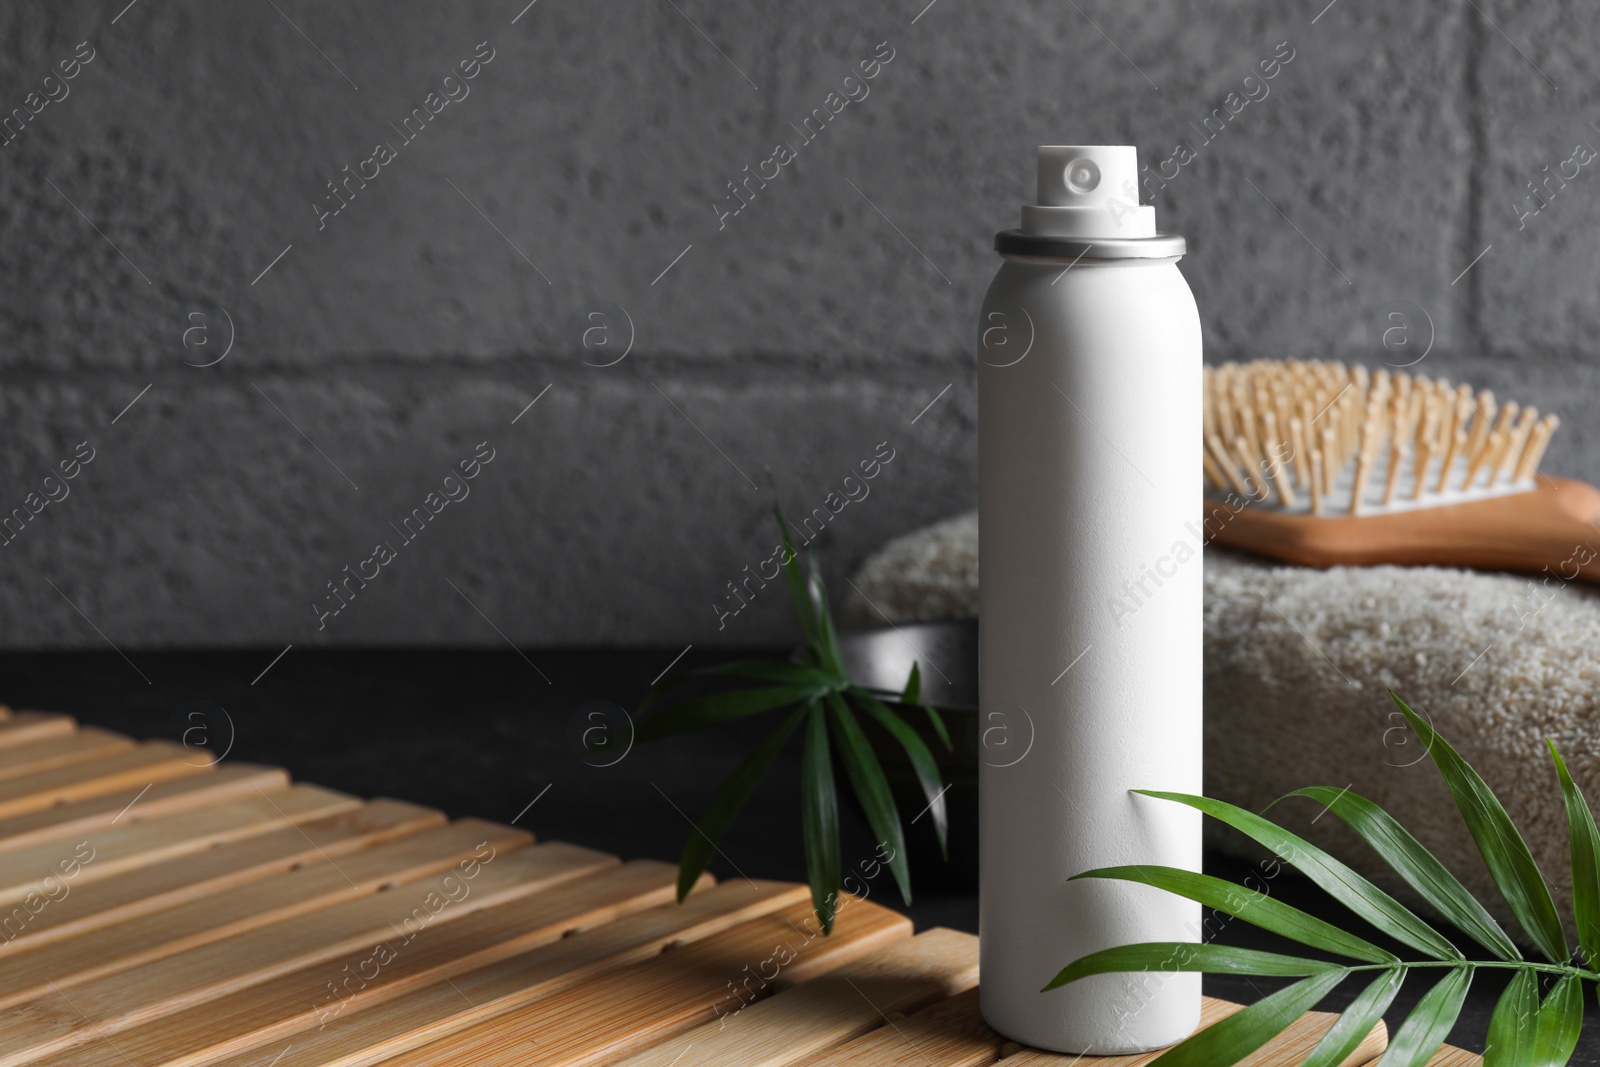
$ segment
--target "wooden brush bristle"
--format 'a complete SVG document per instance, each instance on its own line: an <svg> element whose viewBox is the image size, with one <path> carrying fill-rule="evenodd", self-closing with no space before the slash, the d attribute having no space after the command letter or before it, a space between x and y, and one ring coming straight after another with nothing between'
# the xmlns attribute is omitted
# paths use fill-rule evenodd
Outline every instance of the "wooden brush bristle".
<svg viewBox="0 0 1600 1067"><path fill-rule="evenodd" d="M1531 489L1559 419L1513 402L1499 403L1491 392L1441 380L1335 362L1260 360L1205 367L1204 472L1209 489L1312 514L1367 514L1452 503Z"/></svg>

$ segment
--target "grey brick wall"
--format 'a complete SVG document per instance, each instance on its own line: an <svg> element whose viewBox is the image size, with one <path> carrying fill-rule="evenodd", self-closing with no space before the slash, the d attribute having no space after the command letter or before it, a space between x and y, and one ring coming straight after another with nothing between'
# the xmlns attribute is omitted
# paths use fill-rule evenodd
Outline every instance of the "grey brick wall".
<svg viewBox="0 0 1600 1067"><path fill-rule="evenodd" d="M1593 281L1600 164L1584 166L1533 215L1527 185L1599 139L1595 15L1569 2L1054 3L959 0L743 5L694 0L316 3L37 0L0 8L0 109L24 108L0 154L0 511L45 499L45 477L87 440L95 455L0 551L0 647L121 646L433 642L461 644L760 643L793 636L777 589L719 621L725 584L772 551L771 501L808 512L885 441L895 457L816 542L835 577L886 538L975 503L975 396L968 346L978 301L997 263L989 242L1029 195L1035 144L1130 142L1171 177L1146 198L1193 244L1184 268L1201 305L1209 359L1299 354L1404 363L1427 350L1421 371L1481 382L1568 416L1548 466L1600 478L1600 441L1583 423L1600 386L1589 355L1600 308ZM764 167L782 141L795 155L734 215L728 184ZM433 516L447 474L486 440L495 457ZM1416 332L1404 351L1380 346L1388 311L1404 306ZM348 568L371 575L347 603L329 598ZM839 112L807 140L799 130L817 108ZM431 517L410 541L397 528L419 506ZM865 60L891 55L870 80L844 81Z"/></svg>

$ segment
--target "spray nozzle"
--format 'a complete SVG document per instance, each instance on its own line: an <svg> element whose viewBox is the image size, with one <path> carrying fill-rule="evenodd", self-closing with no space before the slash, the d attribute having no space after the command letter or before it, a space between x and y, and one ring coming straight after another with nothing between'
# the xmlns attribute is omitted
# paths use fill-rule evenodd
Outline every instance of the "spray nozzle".
<svg viewBox="0 0 1600 1067"><path fill-rule="evenodd" d="M1022 207L1022 229L1027 234L1070 237L1133 238L1156 236L1154 207L1139 205L1137 149L1132 146L1041 146L1038 150L1037 204Z"/></svg>

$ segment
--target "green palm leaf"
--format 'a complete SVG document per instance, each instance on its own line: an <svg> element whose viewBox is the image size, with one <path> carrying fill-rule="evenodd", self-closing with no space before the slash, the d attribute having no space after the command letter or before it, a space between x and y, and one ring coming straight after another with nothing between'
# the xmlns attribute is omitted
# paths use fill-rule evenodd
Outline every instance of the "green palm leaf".
<svg viewBox="0 0 1600 1067"><path fill-rule="evenodd" d="M815 650L819 637L819 631L811 600L807 595L806 586L788 530L780 509L774 505L774 512L780 531L786 556L782 568L795 612L809 645Z"/></svg>
<svg viewBox="0 0 1600 1067"><path fill-rule="evenodd" d="M1539 1010L1538 982L1533 970L1521 970L1516 973L1498 1001L1490 1021L1483 1061L1484 1067L1526 1067L1533 1050Z"/></svg>
<svg viewBox="0 0 1600 1067"><path fill-rule="evenodd" d="M1516 946L1483 907L1431 853L1376 804L1347 791L1315 786L1288 794L1317 800L1358 833L1407 883L1450 920L1501 958L1493 963L1471 962L1430 926L1346 865L1264 817L1222 802L1186 794L1140 790L1145 795L1184 804L1238 829L1273 851L1378 929L1433 958L1419 963L1402 961L1375 944L1265 895L1197 872L1158 866L1122 866L1089 871L1075 877L1120 879L1159 888L1314 948L1363 962L1353 966L1210 944L1154 943L1121 946L1085 956L1066 967L1044 988L1053 989L1092 975L1160 970L1304 977L1301 981L1210 1027L1153 1061L1150 1067L1224 1067L1257 1050L1351 972L1379 972L1312 1050L1303 1067L1339 1067L1353 1054L1390 1006L1412 968L1445 968L1395 1033L1378 1067L1423 1067L1439 1049L1458 1019L1478 966L1504 966L1515 972L1491 1019L1485 1067L1559 1067L1568 1063L1582 1034L1584 982L1600 983L1600 972L1568 965L1566 940L1549 890L1523 838L1481 776L1428 724L1391 693L1441 773L1494 880L1522 927L1554 965L1524 962ZM1600 826L1553 744L1551 750L1565 803L1573 864L1574 903L1586 965L1592 969L1600 958ZM1541 1004L1538 978L1547 972L1560 977Z"/></svg>
<svg viewBox="0 0 1600 1067"><path fill-rule="evenodd" d="M1170 867L1138 865L1098 869L1078 874L1074 878L1107 878L1147 884L1195 901L1310 947L1371 963L1391 964L1400 962L1394 955L1365 940L1271 897L1211 876Z"/></svg>
<svg viewBox="0 0 1600 1067"><path fill-rule="evenodd" d="M834 760L840 760L882 849L891 850L887 863L906 902L911 900L909 868L902 824L882 768L855 714L870 714L904 748L926 796L942 853L948 849L948 815L937 768L928 745L902 714L871 691L853 686L843 669L826 591L814 559L807 557L804 572L780 509L773 507L782 540L782 572L807 645L792 661L741 660L681 674L651 687L627 743L647 742L777 709L798 709L732 772L699 819L679 861L679 899L695 882L762 776L803 720L806 724L802 768L802 830L813 905L826 930L831 931L840 893L841 861ZM672 701L684 683L709 677L768 683L760 688L739 688ZM950 748L949 734L935 710L920 703L920 676L914 668L906 695L926 712L939 738ZM620 746L625 738L609 736L587 751L600 752ZM889 702L902 698L898 691L882 690ZM657 711L657 701L670 705Z"/></svg>
<svg viewBox="0 0 1600 1067"><path fill-rule="evenodd" d="M696 833L690 836L680 859L677 892L679 903L686 897L705 868L717 846L782 748L806 714L806 709L800 707L732 772L696 823Z"/></svg>
<svg viewBox="0 0 1600 1067"><path fill-rule="evenodd" d="M829 747L829 736L823 710L819 702L812 700L805 709L808 717L802 765L802 830L807 872L814 909L825 933L831 933L837 906L837 891L840 881L840 852L836 794Z"/></svg>
<svg viewBox="0 0 1600 1067"><path fill-rule="evenodd" d="M1148 1067L1230 1067L1270 1041L1316 1004L1346 976L1343 970L1335 970L1303 979L1200 1031L1152 1061Z"/></svg>
<svg viewBox="0 0 1600 1067"><path fill-rule="evenodd" d="M829 688L843 689L849 681L841 675L810 666L773 660L745 660L704 668L691 672L690 676L732 676L769 682L777 685L821 690Z"/></svg>
<svg viewBox="0 0 1600 1067"><path fill-rule="evenodd" d="M1576 977L1569 975L1562 978L1546 997L1539 1010L1536 1033L1530 1062L1533 1067L1558 1067L1567 1063L1576 1047L1580 1034L1583 1017L1583 1003L1581 983Z"/></svg>
<svg viewBox="0 0 1600 1067"><path fill-rule="evenodd" d="M916 731L891 709L869 692L859 689L850 689L848 696L890 733L906 753L928 802L927 812L931 816L943 858L948 859L947 836L948 817L945 796L946 788L940 784L939 772L932 754Z"/></svg>
<svg viewBox="0 0 1600 1067"><path fill-rule="evenodd" d="M910 879L900 818L887 781L878 760L849 707L838 694L827 694L826 701L832 719L838 730L838 751L856 796L879 843L892 849L892 856L888 862L904 901L909 904L911 900Z"/></svg>
<svg viewBox="0 0 1600 1067"><path fill-rule="evenodd" d="M941 716L932 706L923 702L920 695L920 682L919 665L914 661L904 690L898 701L903 705L919 707L927 716L932 727L947 751L953 751L953 745L950 736Z"/></svg>
<svg viewBox="0 0 1600 1067"><path fill-rule="evenodd" d="M1226 802L1185 794L1135 789L1140 794L1190 806L1238 830L1269 849L1378 930L1434 959L1462 959L1461 951L1404 906L1343 863L1298 836L1260 816Z"/></svg>
<svg viewBox="0 0 1600 1067"><path fill-rule="evenodd" d="M1081 958L1062 970L1042 991L1048 991L1092 975L1140 971L1217 973L1259 976L1307 976L1345 968L1335 963L1213 943L1156 942L1119 946L1093 953Z"/></svg>
<svg viewBox="0 0 1600 1067"><path fill-rule="evenodd" d="M634 730L633 740L641 743L779 708L800 704L820 696L822 691L810 687L776 686L715 694L682 702L641 720ZM590 751L603 751L612 743L622 743L620 738L614 742L609 736Z"/></svg>
<svg viewBox="0 0 1600 1067"><path fill-rule="evenodd" d="M1300 796L1315 800L1357 833L1409 886L1453 924L1503 960L1521 960L1521 953L1495 920L1450 871L1386 811L1368 799L1344 789L1317 786L1296 790L1281 798Z"/></svg>
<svg viewBox="0 0 1600 1067"><path fill-rule="evenodd" d="M914 705L920 702L920 679L919 666L917 662L913 662L905 687L900 699L903 704Z"/></svg>
<svg viewBox="0 0 1600 1067"><path fill-rule="evenodd" d="M1393 1037L1377 1067L1422 1067L1443 1044L1463 1005L1473 974L1470 965L1449 970L1423 997Z"/></svg>
<svg viewBox="0 0 1600 1067"><path fill-rule="evenodd" d="M1406 971L1398 968L1383 972L1379 978L1366 987L1340 1016L1300 1067L1341 1067L1371 1031L1397 994L1406 976Z"/></svg>
<svg viewBox="0 0 1600 1067"><path fill-rule="evenodd" d="M818 652L821 663L832 671L841 673L841 660L824 585L814 559L808 555L808 569L807 592L813 607L814 616L817 621L819 644Z"/></svg>
<svg viewBox="0 0 1600 1067"><path fill-rule="evenodd" d="M1600 963L1600 836L1593 813L1554 744L1547 740L1563 794L1569 829L1574 917L1581 946L1588 966L1593 967Z"/></svg>
<svg viewBox="0 0 1600 1067"><path fill-rule="evenodd" d="M1556 963L1565 963L1570 957L1561 923L1548 888L1526 844L1507 813L1483 779L1431 726L1391 692L1391 696L1423 743L1454 796L1458 808L1500 892L1526 934L1547 958Z"/></svg>
<svg viewBox="0 0 1600 1067"><path fill-rule="evenodd" d="M657 701L665 697L668 693L689 680L690 675L680 675L665 679L653 685L637 708L635 714L641 716L655 705Z"/></svg>

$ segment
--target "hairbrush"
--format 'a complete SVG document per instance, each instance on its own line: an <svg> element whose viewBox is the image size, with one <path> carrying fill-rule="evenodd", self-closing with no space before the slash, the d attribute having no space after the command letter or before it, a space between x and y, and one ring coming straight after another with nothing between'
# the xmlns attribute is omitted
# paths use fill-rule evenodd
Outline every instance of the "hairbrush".
<svg viewBox="0 0 1600 1067"><path fill-rule="evenodd" d="M1542 474L1538 468L1560 419L1464 384L1334 362L1263 360L1206 367L1204 415L1207 536L1215 541L1308 566L1428 564L1557 574L1600 582L1600 491L1584 482Z"/></svg>

